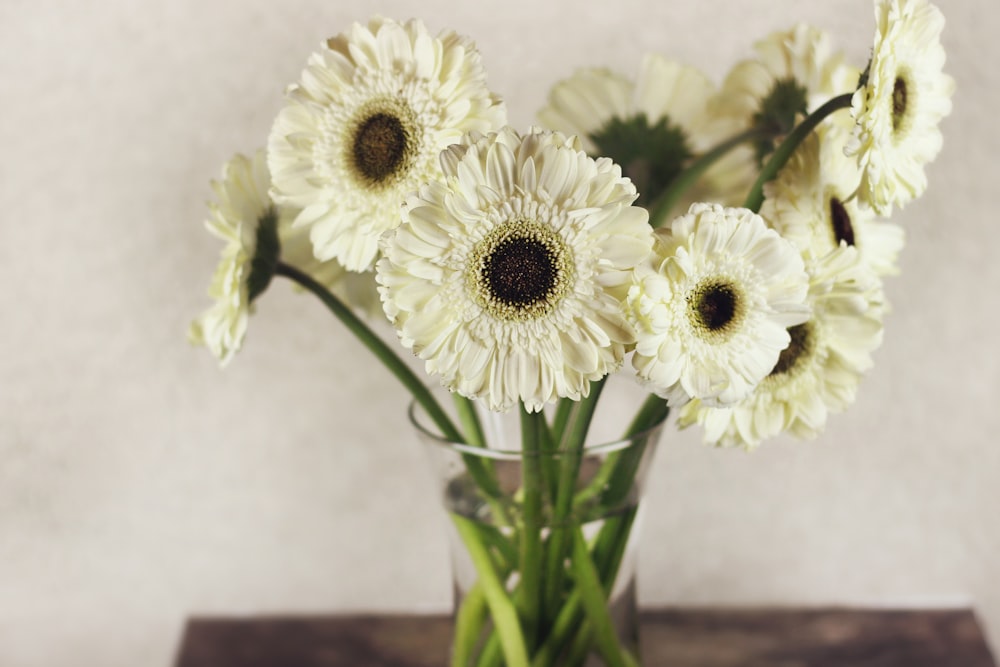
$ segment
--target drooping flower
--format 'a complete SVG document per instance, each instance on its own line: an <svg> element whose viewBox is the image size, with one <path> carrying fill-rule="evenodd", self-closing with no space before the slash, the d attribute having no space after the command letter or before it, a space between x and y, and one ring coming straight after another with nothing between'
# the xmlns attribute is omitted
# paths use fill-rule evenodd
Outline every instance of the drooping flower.
<svg viewBox="0 0 1000 667"><path fill-rule="evenodd" d="M238 154L223 166L221 181L211 182L217 201L209 203L210 216L206 222L208 231L224 242L219 261L207 293L215 302L189 326L189 340L194 344L206 346L225 366L242 346L255 299L268 287L280 260L304 271L359 309L368 309L373 289L365 286L361 276L346 284L344 268L332 261L320 262L313 257L306 233L291 228L297 210L275 205L268 193L271 184L264 150L258 150L252 158Z"/></svg>
<svg viewBox="0 0 1000 667"><path fill-rule="evenodd" d="M709 405L728 405L744 399L771 370L790 340L787 328L804 322L810 314L805 302L808 281L799 252L765 224L761 217L746 209L727 208L714 204L693 204L688 213L676 219L669 228L662 230L651 260L637 268L627 299L627 316L635 328L637 340L632 363L640 379L674 406L697 398Z"/></svg>
<svg viewBox="0 0 1000 667"><path fill-rule="evenodd" d="M807 322L790 328L791 343L781 354L774 368L749 397L730 407L712 407L696 400L680 408L678 424L683 428L698 423L704 428L703 439L707 444L755 448L764 440L785 432L801 438L815 437L825 426L828 415L843 411L854 402L860 380L872 364L871 354L881 343L884 306L880 280L862 260L856 249L845 245L832 250L828 255L807 262L810 279L809 299L813 314Z"/></svg>
<svg viewBox="0 0 1000 667"><path fill-rule="evenodd" d="M844 154L843 148L847 135L839 124L823 125L802 143L774 180L764 186L765 199L760 213L767 223L803 251L807 260L821 258L843 243L857 248L863 260L879 275L898 274L898 256L904 244L904 229L897 224L879 219L871 208L859 202L854 195L861 177L856 161Z"/></svg>
<svg viewBox="0 0 1000 667"><path fill-rule="evenodd" d="M209 204L210 216L206 222L207 230L225 243L207 294L215 300L214 304L195 320L189 328L189 338L192 343L206 346L224 366L242 346L253 301L270 283L279 254L278 227L279 210L267 195L270 183L264 152L259 150L252 159L242 155L236 155L223 168L221 181L213 181L212 185L217 201Z"/></svg>
<svg viewBox="0 0 1000 667"><path fill-rule="evenodd" d="M413 19L403 24L377 17L366 26L355 24L349 32L330 39L309 61L298 82L287 91L287 105L276 115L268 145L275 201L301 208L294 225L308 227L316 256L321 259L337 258L348 270L359 271L372 267L377 256L379 236L399 223L399 209L406 195L421 183L439 177L438 153L470 131L486 132L505 123L504 105L487 89L480 55L471 41L448 30L433 38L422 23Z"/></svg>
<svg viewBox="0 0 1000 667"><path fill-rule="evenodd" d="M604 68L582 69L555 85L549 93L548 103L538 114L541 123L552 129L580 136L584 149L593 156L607 156L619 163L641 192L640 204L649 205L658 193L677 176L693 157L710 149L739 130L730 120L717 117L710 113L709 103L716 91L715 85L700 71L654 54L644 56L635 81ZM741 200L754 177L745 160L730 156L716 163L690 193L691 197L733 203ZM692 202L690 198L684 204L684 210Z"/></svg>
<svg viewBox="0 0 1000 667"><path fill-rule="evenodd" d="M506 410L520 400L531 411L561 396L578 400L588 394L590 382L618 369L634 336L623 315L622 303L632 269L648 255L653 241L646 210L631 205L638 193L612 161L587 157L577 140L558 133L533 130L523 136L506 127L497 133L472 137L442 153L443 179L428 183L405 202L402 224L383 238L383 255L376 270L385 311L397 330L402 344L424 360L428 372L462 395L484 400L491 410Z"/></svg>
<svg viewBox="0 0 1000 667"><path fill-rule="evenodd" d="M943 143L938 123L951 112L954 80L942 71L946 57L939 38L945 21L940 11L926 0L875 0L876 29L872 56L862 84L853 97L852 112L857 123L853 139L848 148L848 154L856 156L864 174L858 196L881 214L889 214L894 206L902 206L922 194L928 185L923 166L935 159Z"/></svg>

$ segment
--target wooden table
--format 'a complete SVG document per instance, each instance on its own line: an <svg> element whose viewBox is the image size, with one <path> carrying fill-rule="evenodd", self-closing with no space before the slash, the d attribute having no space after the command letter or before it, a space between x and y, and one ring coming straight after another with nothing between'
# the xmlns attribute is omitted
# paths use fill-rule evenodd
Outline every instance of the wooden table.
<svg viewBox="0 0 1000 667"><path fill-rule="evenodd" d="M966 610L751 609L733 610L665 609L642 613L642 649L645 666L653 667L996 667L973 612ZM378 616L195 618L188 622L176 662L176 667L445 667L450 620L442 616Z"/></svg>

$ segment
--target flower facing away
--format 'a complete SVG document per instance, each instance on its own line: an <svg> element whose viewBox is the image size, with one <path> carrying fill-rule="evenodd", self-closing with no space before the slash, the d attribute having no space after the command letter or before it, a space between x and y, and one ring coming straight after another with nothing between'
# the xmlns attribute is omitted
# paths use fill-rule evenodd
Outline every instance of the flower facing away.
<svg viewBox="0 0 1000 667"><path fill-rule="evenodd" d="M862 85L854 95L851 108L857 124L848 153L856 156L864 173L858 196L883 215L889 213L894 205L902 206L923 193L927 184L924 166L936 157L943 144L938 124L950 112L954 81L942 71L946 56L939 39L945 19L937 8L924 0L878 0L875 7L876 31L872 56Z"/></svg>
<svg viewBox="0 0 1000 667"><path fill-rule="evenodd" d="M755 44L756 57L736 64L728 74L712 105L718 115L730 118L746 127L765 126L781 134L787 133L802 116L812 111L834 96L853 91L857 86L860 70L845 63L842 55L832 50L830 36L818 29L802 23L788 30L776 32ZM757 144L757 158L762 159L773 149L773 138L764 138Z"/></svg>
<svg viewBox="0 0 1000 667"><path fill-rule="evenodd" d="M604 68L582 69L555 85L549 93L548 104L537 114L543 125L555 130L580 136L584 149L591 155L609 157L619 163L641 192L640 204L646 205L686 167L692 157L706 151L740 130L729 120L713 116L709 111L709 103L716 91L714 84L702 72L654 54L644 56L635 81ZM741 200L755 176L737 150L736 155L719 161L692 191L692 197L731 203Z"/></svg>
<svg viewBox="0 0 1000 667"><path fill-rule="evenodd" d="M309 61L298 83L287 90L287 102L274 121L268 145L275 201L301 208L294 225L308 228L317 258L337 258L348 270L361 271L372 267L377 256L379 235L399 223L399 208L406 195L425 181L439 177L438 153L470 131L487 132L505 123L505 108L487 88L479 53L471 41L448 30L433 38L420 21L412 20L402 24L376 17L366 26L356 24L348 33L330 39Z"/></svg>
<svg viewBox="0 0 1000 667"><path fill-rule="evenodd" d="M296 210L275 205L268 193L271 184L264 150L259 150L252 158L237 154L223 167L222 180L211 183L217 200L209 204L210 216L206 223L208 231L225 243L207 294L215 301L189 327L189 341L204 346L225 366L242 346L255 299L268 287L280 260L303 270L358 308L367 309L373 289L364 284L364 275L350 279L343 268L334 261L320 262L313 257L307 234L291 228Z"/></svg>
<svg viewBox="0 0 1000 667"><path fill-rule="evenodd" d="M681 407L678 423L682 428L698 422L704 429L704 441L708 444L754 448L763 440L787 432L801 438L815 437L824 427L829 414L843 411L854 401L861 378L872 365L871 353L881 344L883 307L881 281L861 259L856 249L845 245L837 248L824 257L807 262L810 279L809 299L813 313L809 321L789 328L791 343L781 354L774 368L749 397L730 407L710 407L697 400Z"/></svg>
<svg viewBox="0 0 1000 667"><path fill-rule="evenodd" d="M405 202L402 225L385 235L377 273L384 310L398 331L402 344L424 360L428 372L462 395L483 400L491 410L503 411L521 401L532 411L561 396L577 400L588 394L590 382L618 369L634 336L623 315L622 306L631 270L649 255L654 237L645 210L631 205L638 193L612 160L588 158L575 138L537 129L522 135L508 128L485 136L474 136L442 153L443 179L428 183Z"/></svg>
<svg viewBox="0 0 1000 667"><path fill-rule="evenodd" d="M871 208L861 203L854 197L861 175L855 160L845 155L843 147L848 133L838 124L822 125L802 143L775 179L764 186L765 199L760 213L767 223L804 252L807 259L819 259L842 244L856 247L864 261L880 276L898 273L898 256L904 244L904 232L900 225L879 219Z"/></svg>
<svg viewBox="0 0 1000 667"><path fill-rule="evenodd" d="M627 316L635 327L637 339L632 363L640 379L672 405L680 405L697 398L709 405L729 405L745 398L772 369L791 340L787 328L805 322L810 314L805 302L808 283L800 253L748 209L727 208L714 204L693 204L687 215L675 219L670 228L662 231L651 261L637 268L627 299Z"/></svg>

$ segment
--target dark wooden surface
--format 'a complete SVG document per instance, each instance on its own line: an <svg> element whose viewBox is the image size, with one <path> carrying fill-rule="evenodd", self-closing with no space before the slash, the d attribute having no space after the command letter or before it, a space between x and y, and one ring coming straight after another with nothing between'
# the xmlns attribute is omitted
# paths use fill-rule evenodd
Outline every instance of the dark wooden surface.
<svg viewBox="0 0 1000 667"><path fill-rule="evenodd" d="M645 667L996 667L973 612L966 610L914 611L830 609L798 610L703 610L681 609L646 611L642 618L642 653ZM445 667L450 620L442 616L378 616L195 618L188 622L178 654L177 667Z"/></svg>

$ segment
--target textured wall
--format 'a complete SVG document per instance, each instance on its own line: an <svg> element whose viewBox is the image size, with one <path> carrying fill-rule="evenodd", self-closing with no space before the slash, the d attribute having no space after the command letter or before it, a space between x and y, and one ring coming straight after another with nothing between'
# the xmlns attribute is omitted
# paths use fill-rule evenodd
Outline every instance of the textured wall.
<svg viewBox="0 0 1000 667"><path fill-rule="evenodd" d="M201 308L218 247L201 228L209 182L232 153L262 145L283 91L319 40L376 11L396 17L422 16L433 30L451 26L478 40L494 88L507 98L514 125L529 125L550 84L582 65L605 64L631 73L644 51L656 50L702 68L717 80L761 36L801 19L827 29L852 60L863 66L873 33L869 0L803 3L786 0L663 2L566 0L453 3L221 0L148 3L5 0L0 6L0 432L0 664L11 667L167 665L188 613L444 609L449 599L443 530L420 454L404 420L405 396L314 301L278 284L261 301L244 351L226 371L184 341L187 323ZM815 442L774 441L753 455L702 448L695 432L669 433L654 470L641 553L641 595L646 603L976 605L996 646L1000 639L1000 457L998 264L992 260L1000 238L992 206L1000 141L992 119L1000 88L1000 4L987 0L939 0L949 22L944 39L958 90L927 196L897 216L909 233L902 274L886 287L894 306L875 368L862 387L859 403Z"/></svg>

